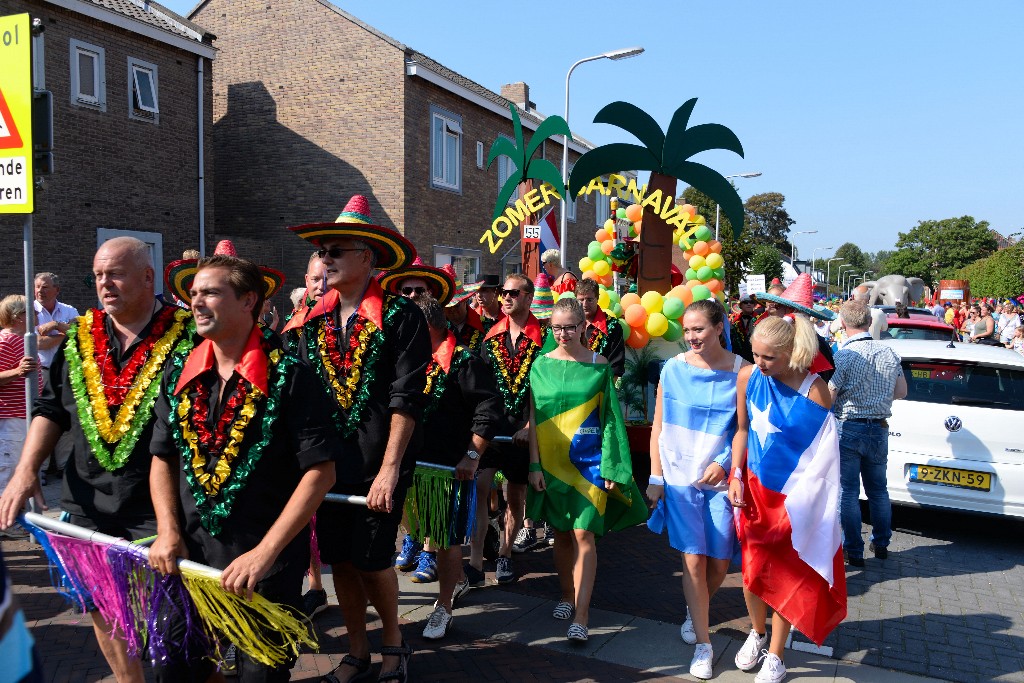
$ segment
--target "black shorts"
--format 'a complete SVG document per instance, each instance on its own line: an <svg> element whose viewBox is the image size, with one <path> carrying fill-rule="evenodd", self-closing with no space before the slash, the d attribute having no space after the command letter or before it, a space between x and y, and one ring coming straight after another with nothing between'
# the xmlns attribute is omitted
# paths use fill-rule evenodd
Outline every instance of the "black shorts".
<svg viewBox="0 0 1024 683"><path fill-rule="evenodd" d="M501 470L505 477L510 483L524 485L528 484L529 450L510 444L504 443L499 445L491 445L480 458L479 470L495 468Z"/></svg>
<svg viewBox="0 0 1024 683"><path fill-rule="evenodd" d="M357 570L367 572L380 571L391 567L409 481L400 479L394 493L392 512L373 512L363 505L323 502L316 513L316 530L320 556L322 564L332 565L350 562ZM369 489L368 485L356 495L366 495Z"/></svg>

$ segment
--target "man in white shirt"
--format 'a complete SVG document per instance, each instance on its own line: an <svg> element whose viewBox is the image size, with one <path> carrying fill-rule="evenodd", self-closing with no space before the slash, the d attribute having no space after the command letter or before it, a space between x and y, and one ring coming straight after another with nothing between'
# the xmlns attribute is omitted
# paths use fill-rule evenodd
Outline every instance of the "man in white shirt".
<svg viewBox="0 0 1024 683"><path fill-rule="evenodd" d="M35 275L35 296L34 307L37 318L38 350L40 364L43 369L48 368L52 362L58 348L64 342L69 325L80 315L74 307L58 301L60 290L58 276L51 272L42 272Z"/></svg>

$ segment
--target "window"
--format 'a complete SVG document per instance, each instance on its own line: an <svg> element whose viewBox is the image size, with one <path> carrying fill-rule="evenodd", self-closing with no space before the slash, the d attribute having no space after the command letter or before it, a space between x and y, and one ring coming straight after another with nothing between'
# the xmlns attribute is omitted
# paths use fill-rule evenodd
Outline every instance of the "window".
<svg viewBox="0 0 1024 683"><path fill-rule="evenodd" d="M478 141L476 144L476 163L478 169L483 169L485 157L484 156L484 146L483 142Z"/></svg>
<svg viewBox="0 0 1024 683"><path fill-rule="evenodd" d="M498 166L498 185L499 191L505 184L508 179L517 173L517 168L514 162L507 156L502 155L497 158ZM518 192L513 192L508 199L508 205L514 205L518 197ZM501 136L511 141L508 136Z"/></svg>
<svg viewBox="0 0 1024 683"><path fill-rule="evenodd" d="M150 256L155 273L163 273L162 246L162 233L102 228L97 228L97 248L106 242L116 237L127 236L136 238L146 243L149 248ZM159 295L162 291L163 278L157 276L154 280L155 292Z"/></svg>
<svg viewBox="0 0 1024 683"><path fill-rule="evenodd" d="M567 195L566 200L566 210L567 220L574 222L576 221L576 200L569 195L567 186L566 191ZM571 175L574 165L573 163L568 166L568 173L566 177L572 176Z"/></svg>
<svg viewBox="0 0 1024 683"><path fill-rule="evenodd" d="M478 250L434 245L435 261L435 266L440 267L450 264L454 269L458 278L465 284L475 283L479 278L482 252Z"/></svg>
<svg viewBox="0 0 1024 683"><path fill-rule="evenodd" d="M610 218L610 198L600 193L596 193L596 226L603 227L604 223ZM606 186L609 180L607 177L602 177L601 180Z"/></svg>
<svg viewBox="0 0 1024 683"><path fill-rule="evenodd" d="M71 104L75 106L95 108L101 111L106 111L105 69L105 53L103 48L72 39L70 45Z"/></svg>
<svg viewBox="0 0 1024 683"><path fill-rule="evenodd" d="M432 187L461 192L461 150L462 132L461 117L431 106L431 149Z"/></svg>
<svg viewBox="0 0 1024 683"><path fill-rule="evenodd" d="M130 57L128 57L128 68L129 118L157 123L159 114L158 99L158 71L156 65Z"/></svg>

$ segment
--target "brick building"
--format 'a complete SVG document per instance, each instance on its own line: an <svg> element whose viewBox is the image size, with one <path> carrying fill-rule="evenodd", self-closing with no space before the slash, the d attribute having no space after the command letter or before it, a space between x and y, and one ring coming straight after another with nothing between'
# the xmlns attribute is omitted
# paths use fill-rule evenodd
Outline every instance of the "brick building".
<svg viewBox="0 0 1024 683"><path fill-rule="evenodd" d="M184 248L197 248L204 229L210 242L213 217L212 152L212 84L213 36L195 24L154 3L141 0L0 0L0 15L27 13L43 22L44 87L53 93L54 171L37 194L34 218L34 270L54 272L61 277L62 299L82 308L96 304L91 261L97 245L112 237L128 233L151 243L161 291L163 265L179 257ZM22 239L23 217L17 214L0 216L0 239L16 254ZM24 290L20 257L0 271L0 295Z"/></svg>
<svg viewBox="0 0 1024 683"><path fill-rule="evenodd" d="M301 281L310 247L286 231L286 226L334 219L352 193L368 196L375 221L403 232L415 243L424 261L438 265L454 261L461 273L500 272L516 268L519 251L514 237L506 239L493 255L480 237L489 228L499 189L511 169L503 157L488 169L485 162L492 142L500 135L514 136L509 102L517 106L528 136L543 119L530 101L526 84L506 85L498 95L365 24L326 0L205 0L189 16L216 34L219 53L214 78L214 131L217 207L215 230L219 238L233 238L240 253L284 270L292 283ZM571 266L582 257L597 223L596 201L592 198L579 201L569 225ZM558 136L542 144L536 153L561 167L562 140ZM591 146L582 141L570 144L570 164Z"/></svg>

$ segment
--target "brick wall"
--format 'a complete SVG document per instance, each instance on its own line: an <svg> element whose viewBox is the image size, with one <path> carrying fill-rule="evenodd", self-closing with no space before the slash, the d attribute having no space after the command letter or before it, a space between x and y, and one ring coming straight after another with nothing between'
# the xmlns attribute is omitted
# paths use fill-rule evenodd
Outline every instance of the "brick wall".
<svg viewBox="0 0 1024 683"><path fill-rule="evenodd" d="M157 232L163 235L163 263L167 263L198 242L197 132L195 55L43 2L0 0L0 16L27 12L42 19L45 27L46 87L54 93L54 151L56 172L45 179L45 190L37 193L34 220L34 270L56 272L62 279L61 299L82 308L96 304L91 277L92 258L97 246L97 228ZM106 112L70 105L70 39L75 39L101 47L105 50ZM159 124L129 120L128 56L157 65ZM22 260L18 255L22 238L22 216L0 215L0 239L15 255L0 272L0 295L23 290ZM207 75L206 178L206 218L208 228L213 222L212 141L209 104L212 93Z"/></svg>

